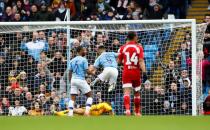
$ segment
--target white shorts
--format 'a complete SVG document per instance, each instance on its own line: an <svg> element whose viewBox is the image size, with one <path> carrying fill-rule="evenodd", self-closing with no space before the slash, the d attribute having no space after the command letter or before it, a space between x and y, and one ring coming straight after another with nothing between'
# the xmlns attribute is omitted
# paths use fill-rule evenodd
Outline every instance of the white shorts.
<svg viewBox="0 0 210 130"><path fill-rule="evenodd" d="M112 67L108 67L104 68L103 72L99 75L98 76L99 79L104 82L108 82L110 84L108 85L115 84L116 84L118 75L118 70L116 68Z"/></svg>
<svg viewBox="0 0 210 130"><path fill-rule="evenodd" d="M71 85L70 94L79 94L79 90L83 93L81 94L86 94L91 91L91 89L86 80L76 79L72 79L71 81Z"/></svg>

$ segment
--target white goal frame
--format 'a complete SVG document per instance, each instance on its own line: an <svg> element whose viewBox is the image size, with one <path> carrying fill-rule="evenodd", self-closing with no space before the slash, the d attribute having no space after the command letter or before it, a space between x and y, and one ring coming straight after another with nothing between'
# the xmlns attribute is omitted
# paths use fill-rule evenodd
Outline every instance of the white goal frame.
<svg viewBox="0 0 210 130"><path fill-rule="evenodd" d="M187 23L191 25L192 49L192 90L192 115L194 116L198 115L197 106L197 97L196 78L196 74L197 70L196 65L197 65L196 60L196 43L197 45L196 38L196 20L194 19L172 19L168 20L139 20L113 21L67 21L43 22L0 22L0 26L34 26L49 25L54 26L52 25L59 26L66 26L66 28L71 28L72 25L97 25L104 24L102 25L111 24L146 24L150 23L152 24L159 23L157 24L183 23ZM70 34L68 34L67 41L67 47L69 44ZM25 31L27 31L26 29Z"/></svg>

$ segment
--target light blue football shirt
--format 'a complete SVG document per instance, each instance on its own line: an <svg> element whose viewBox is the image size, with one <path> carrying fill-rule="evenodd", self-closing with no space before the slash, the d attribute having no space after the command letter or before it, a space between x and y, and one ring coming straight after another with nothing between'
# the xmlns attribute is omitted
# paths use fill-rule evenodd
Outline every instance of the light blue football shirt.
<svg viewBox="0 0 210 130"><path fill-rule="evenodd" d="M99 68L101 66L104 68L108 67L112 67L117 68L117 63L116 58L118 55L118 53L110 52L104 52L95 60L94 67Z"/></svg>
<svg viewBox="0 0 210 130"><path fill-rule="evenodd" d="M88 68L88 63L87 59L81 56L77 56L70 61L69 70L73 71L72 72L72 79L80 79L85 80L85 76Z"/></svg>

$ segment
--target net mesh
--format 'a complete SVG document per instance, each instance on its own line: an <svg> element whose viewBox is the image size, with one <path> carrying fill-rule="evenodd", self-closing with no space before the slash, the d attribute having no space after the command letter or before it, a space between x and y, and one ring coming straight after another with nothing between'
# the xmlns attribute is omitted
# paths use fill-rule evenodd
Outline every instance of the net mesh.
<svg viewBox="0 0 210 130"><path fill-rule="evenodd" d="M117 52L120 46L126 42L127 33L130 31L136 31L139 39L139 43L143 46L148 77L147 82L141 87L141 110L143 115L185 114L192 114L192 77L191 70L192 65L191 24L184 22L182 23L159 23L153 24L149 23L139 24L131 24L127 23L123 24L111 24L83 25L77 24L68 26L66 25L45 25L5 26L0 26L0 81L0 115L20 115L24 114L35 115L51 115L55 111L66 110L69 99L69 86L67 65L70 59L76 55L75 48L80 45L85 46L88 50L87 58L90 65L93 64L98 55L96 52L99 45L105 45L107 52ZM101 82L92 87L94 98L94 104L103 101L110 102L116 115L124 115L122 83L122 67L118 66L119 75L116 88L113 92L108 92L108 84ZM197 45L198 54L202 49L202 44L206 25L197 25ZM201 75L200 62L203 57L197 57L197 98L199 99L202 91L200 75ZM81 107L85 105L85 97L80 94L77 98L77 107ZM86 79L89 83L95 79L97 75L93 76L87 75ZM14 110L19 106L21 106L21 113ZM198 103L198 110L202 110L202 103ZM67 27L70 32L70 37L68 37ZM103 68L96 72L99 75ZM67 44L69 41L69 47Z"/></svg>

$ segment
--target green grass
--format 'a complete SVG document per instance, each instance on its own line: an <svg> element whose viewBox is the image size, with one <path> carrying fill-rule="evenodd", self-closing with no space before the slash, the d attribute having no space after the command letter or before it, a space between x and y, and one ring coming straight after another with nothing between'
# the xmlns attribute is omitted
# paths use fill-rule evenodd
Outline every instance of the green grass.
<svg viewBox="0 0 210 130"><path fill-rule="evenodd" d="M148 116L138 117L130 116L132 117L120 116L111 116L89 117L76 117L70 118L66 117L44 116L42 117L0 117L0 129L3 130L210 130L210 116L199 116L195 117L189 116Z"/></svg>

